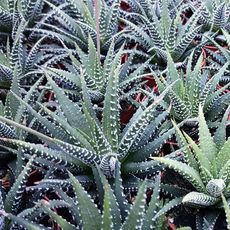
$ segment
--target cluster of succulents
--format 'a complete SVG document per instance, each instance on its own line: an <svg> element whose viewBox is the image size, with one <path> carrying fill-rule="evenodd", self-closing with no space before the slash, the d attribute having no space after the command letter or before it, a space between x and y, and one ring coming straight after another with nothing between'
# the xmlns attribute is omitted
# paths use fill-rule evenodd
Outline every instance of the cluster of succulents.
<svg viewBox="0 0 230 230"><path fill-rule="evenodd" d="M230 141L229 137L230 113L230 6L229 0L24 0L1 0L0 5L0 187L0 230L41 230L45 229L64 230L84 229L89 230L104 229L183 230L230 230Z"/></svg>

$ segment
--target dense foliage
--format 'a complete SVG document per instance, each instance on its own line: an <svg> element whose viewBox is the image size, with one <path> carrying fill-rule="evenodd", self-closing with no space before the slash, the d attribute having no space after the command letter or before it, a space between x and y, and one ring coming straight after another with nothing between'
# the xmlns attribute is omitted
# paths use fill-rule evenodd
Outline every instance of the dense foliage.
<svg viewBox="0 0 230 230"><path fill-rule="evenodd" d="M230 230L230 141L229 136L230 114L230 6L229 0L24 0L1 0L0 5L0 207L0 230L41 230L45 229L64 230L84 229L88 230L107 229L129 230L138 229L172 230L176 229L219 230Z"/></svg>

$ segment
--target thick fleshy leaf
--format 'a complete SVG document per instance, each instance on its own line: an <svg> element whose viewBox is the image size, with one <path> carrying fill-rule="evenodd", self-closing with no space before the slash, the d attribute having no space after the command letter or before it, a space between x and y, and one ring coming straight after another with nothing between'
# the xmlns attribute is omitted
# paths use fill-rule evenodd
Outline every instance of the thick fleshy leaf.
<svg viewBox="0 0 230 230"><path fill-rule="evenodd" d="M222 195L222 199L226 215L227 226L228 230L230 230L230 208L228 203L227 202L226 198Z"/></svg>
<svg viewBox="0 0 230 230"><path fill-rule="evenodd" d="M176 171L177 172L186 179L199 191L202 191L200 192L206 191L205 187L200 177L199 172L198 172L193 168L184 163L171 159L169 159L161 157L152 157L153 160L157 161L162 164Z"/></svg>
<svg viewBox="0 0 230 230"><path fill-rule="evenodd" d="M198 115L199 123L199 146L203 154L207 157L210 162L212 162L215 157L217 153L217 150L216 145L214 142L207 124L204 116L202 106L201 108L201 104L199 107L199 117ZM208 145L208 149L207 147Z"/></svg>
<svg viewBox="0 0 230 230"><path fill-rule="evenodd" d="M75 177L70 173L69 174L73 186L77 201L77 204L79 208L79 213L82 221L82 225L84 229L91 229L100 230L101 228L102 218L100 214L98 209L87 193Z"/></svg>
<svg viewBox="0 0 230 230"><path fill-rule="evenodd" d="M121 229L124 230L130 230L137 229L141 229L143 224L145 209L145 205L146 193L147 183L145 180L139 188L138 194L136 198L135 202L131 208L128 216Z"/></svg>

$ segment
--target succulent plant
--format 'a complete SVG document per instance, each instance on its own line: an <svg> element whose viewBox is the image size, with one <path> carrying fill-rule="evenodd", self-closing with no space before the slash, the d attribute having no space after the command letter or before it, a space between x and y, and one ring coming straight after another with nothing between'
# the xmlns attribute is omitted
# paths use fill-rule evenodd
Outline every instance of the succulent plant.
<svg viewBox="0 0 230 230"><path fill-rule="evenodd" d="M41 77L41 68L48 67L52 67L63 62L63 59L68 57L69 53L65 49L58 46L52 45L47 45L47 37L43 37L33 43L31 40L29 43L24 33L26 28L27 22L23 19L17 29L15 29L16 35L12 36L13 42L8 39L6 50L0 50L0 88L3 89L9 90L11 86L13 79L16 78L22 90L26 90L35 83L37 79Z"/></svg>
<svg viewBox="0 0 230 230"><path fill-rule="evenodd" d="M0 189L0 209L10 213L14 215L20 212L21 210L21 203L24 190L26 186L27 180L32 169L33 165L32 165L34 157L32 156L31 158L16 178L15 182L14 183L7 194L6 194L5 190L2 186L1 184ZM4 218L3 217L1 213L0 216L0 223L1 229L9 229L9 227L10 221Z"/></svg>
<svg viewBox="0 0 230 230"><path fill-rule="evenodd" d="M160 175L157 176L155 182L151 181L145 181L141 183L138 189L138 192L132 205L131 205L126 201L119 172L119 164L116 164L115 170L116 178L109 182L98 167L98 170L94 169L95 180L98 181L98 186L99 196L102 202L100 209L96 207L94 202L84 189L77 179L69 172L71 186L74 192L74 198L59 188L55 188L60 198L60 199L45 201L46 200L37 201L35 206L27 210L20 213L16 216L6 211L1 212L6 218L15 222L14 227L18 224L26 228L30 225L34 227L33 229L44 229L41 225L39 226L41 219L36 217L37 213L47 215L63 229L147 229L155 229L160 230L167 229L165 214L175 207L181 204L181 198L176 198L167 202L160 201ZM57 213L59 208L64 208L68 210L70 215L67 220ZM147 188L152 189L152 196L148 206L145 205L146 199L146 192Z"/></svg>
<svg viewBox="0 0 230 230"><path fill-rule="evenodd" d="M91 37L89 35L88 42L88 52L85 53L76 43L76 49L74 50L69 49L64 45L66 51L69 55L72 63L68 63L64 64L67 71L62 69L54 68L48 68L48 72L63 89L70 93L77 95L81 89L81 79L80 75L83 73L87 87L89 91L90 96L94 97L93 101L97 102L103 101L103 99L110 75L114 74L114 70L120 67L119 73L119 91L122 95L124 99L128 97L134 95L139 91L147 68L147 62L142 65L135 64L135 60L136 56L144 55L143 53L133 50L130 55L130 51L125 49L123 45L116 53L114 42L111 42L108 51L106 55L98 55L96 47ZM121 66L121 61L125 55L127 57L127 61L123 62Z"/></svg>
<svg viewBox="0 0 230 230"><path fill-rule="evenodd" d="M220 82L221 77L223 77L226 70L229 65L229 62L225 63L224 66L217 71L213 73L208 70L202 68L203 55L200 55L193 69L192 67L193 63L193 52L189 58L185 73L181 70L177 70L177 69L169 53L168 56L167 68L166 72L166 77L154 78L157 84L158 88L160 92L165 89L168 85L177 80L177 81L172 87L167 96L165 100L168 104L171 103L172 105L172 114L174 118L180 121L189 118L196 118L198 114L198 108L200 103L204 108L204 112L206 119L210 121L214 121L218 119L218 115L222 113L226 108L229 104L230 96L229 92L224 93L228 89L229 85L228 83L222 87L217 87ZM158 75L153 72L153 76Z"/></svg>
<svg viewBox="0 0 230 230"><path fill-rule="evenodd" d="M202 1L196 1L191 3L191 7L193 10L202 7L201 10L201 20L200 18L201 23L205 25L206 27L210 27L215 30L224 29L227 31L230 31L230 15L229 13L230 5L228 1L216 0L206 0Z"/></svg>
<svg viewBox="0 0 230 230"><path fill-rule="evenodd" d="M26 102L14 93L14 95L22 105L18 107L23 111L26 109L28 113L32 115L33 123L42 124L38 131L17 123L1 116L0 120L16 127L18 131L22 130L38 138L37 142L42 144L36 144L15 139L3 138L4 142L22 148L23 156L28 157L32 154L36 154L40 162L42 158L46 158L48 166L59 162L56 168L63 167L63 164L80 172L96 164L100 165L101 169L107 177L114 177L114 168L117 161L122 162L122 174L127 175L131 175L142 176L155 173L157 169L154 162L146 161L152 154L159 149L164 142L174 134L175 128L165 130L165 127L170 127L170 122L166 119L169 111L159 110L161 108L160 104L167 90L162 94L152 103L145 107L140 107L126 126L121 130L120 126L119 107L119 67L110 74L106 88L101 115L98 117L93 108L87 88L83 74L81 76L82 94L82 100L79 104L70 100L47 73L45 73L49 88L54 92L55 99L52 106L56 111L52 111L48 102L47 106L40 104L37 112L29 103L29 98ZM27 99L31 93L33 89L31 89L28 94ZM38 80L37 86L40 84ZM177 157L176 155L171 157Z"/></svg>
<svg viewBox="0 0 230 230"><path fill-rule="evenodd" d="M229 24L230 6L228 0L39 0L1 0L0 5L0 229L6 230L77 229L149 229L164 230L168 229L199 230L229 229L230 181L229 135L230 115L230 64L230 48ZM181 218L189 213L189 217Z"/></svg>
<svg viewBox="0 0 230 230"><path fill-rule="evenodd" d="M182 203L187 206L204 209L207 211L205 216L203 217L203 221L208 217L210 209L208 208L213 208L213 214L211 219L209 219L209 223L210 229L213 229L219 213L217 210L222 207L222 202L221 195L224 194L229 203L230 186L229 185L230 181L229 166L230 161L228 151L229 153L229 145L230 141L226 139L226 122L229 112L229 108L226 112L221 123L215 133L214 137L212 137L205 120L201 105L199 108L199 144L197 144L185 133L183 133L177 128L180 143L184 148L183 152L184 154L185 162L179 162L175 160L155 157L153 159L174 170L191 183L194 188L194 190L186 194L183 198Z"/></svg>
<svg viewBox="0 0 230 230"><path fill-rule="evenodd" d="M27 22L34 23L36 19L38 19L42 12L44 3L43 0L27 0L29 1L23 0L19 1L15 0L2 0L0 4L0 19L1 31L2 33L11 34L12 31L16 31L18 27L22 20L29 21Z"/></svg>
<svg viewBox="0 0 230 230"><path fill-rule="evenodd" d="M170 1L156 1L152 2L147 0L139 2L135 1L133 3L129 2L136 12L134 13L131 11L126 17L131 18L131 20L123 19L123 21L127 26L123 31L125 37L139 44L149 55L153 56L153 62L159 64L158 68L164 65L167 60L167 50L170 54L175 62L183 62L194 46L192 44L193 40L198 34L201 28L198 22L200 15L200 9L196 10L193 15L189 18L185 24L183 24L180 17L183 12L189 9L189 5L185 3L180 4L174 13L175 8L173 6L170 12ZM137 22L136 25L133 21L133 16Z"/></svg>
<svg viewBox="0 0 230 230"><path fill-rule="evenodd" d="M94 11L94 1L90 0L84 1L83 0L77 1L72 0L68 0L64 2L60 2L57 6L49 1L44 1L53 9L41 20L37 26L32 29L32 33L31 37L44 36L44 35L48 36L52 38L57 38L62 40L68 44L72 44L77 43L83 50L87 50L88 34L92 37L94 43L99 45L100 44L99 50L106 53L107 50L111 42L119 37L118 25L120 0L113 1L113 5L109 5L103 0L98 1L99 5L97 8L99 12ZM97 40L101 42L98 44Z"/></svg>

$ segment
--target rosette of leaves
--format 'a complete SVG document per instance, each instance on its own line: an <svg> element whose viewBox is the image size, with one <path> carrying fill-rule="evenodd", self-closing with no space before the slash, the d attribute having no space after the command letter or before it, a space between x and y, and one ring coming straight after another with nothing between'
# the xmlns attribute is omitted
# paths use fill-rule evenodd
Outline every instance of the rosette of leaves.
<svg viewBox="0 0 230 230"><path fill-rule="evenodd" d="M169 92L165 100L167 103L171 103L172 107L172 114L175 119L180 121L189 118L196 118L198 115L198 108L200 103L203 107L205 116L207 120L212 121L219 120L219 115L221 115L229 104L230 96L228 92L225 93L229 86L229 83L223 86L218 88L220 81L229 65L229 62L225 63L224 66L214 73L202 68L203 55L200 55L193 68L193 52L189 58L188 63L184 74L183 70L179 70L178 71L169 53L168 55L167 68L164 72L167 75L164 77L154 77L160 92L166 88L170 84L176 80L178 80L172 87ZM156 75L153 71L153 76Z"/></svg>
<svg viewBox="0 0 230 230"><path fill-rule="evenodd" d="M13 42L11 42L9 38L5 50L0 50L0 88L8 90L10 89L12 82L14 78L18 81L19 85L24 89L29 87L36 82L37 79L41 77L42 73L41 68L47 67L51 67L58 64L66 63L65 59L70 55L66 50L57 45L53 44L47 45L47 37L43 37L34 43L27 40L24 34L26 28L27 22L23 20L22 21L17 29L16 34L13 38Z"/></svg>
<svg viewBox="0 0 230 230"><path fill-rule="evenodd" d="M85 1L81 0L78 1L74 0L68 0L63 3L58 4L57 6L48 1L44 1L52 8L43 19L38 23L36 27L32 29L33 32L31 36L42 36L46 35L52 38L60 39L67 44L72 44L77 43L80 48L87 50L88 35L91 36L95 44L101 46L96 48L102 52L106 52L111 42L119 37L119 33L118 29L119 23L118 24L119 16L120 0L113 1L112 5L108 5L104 0L99 0L97 5L95 5L93 0L89 0Z"/></svg>
<svg viewBox="0 0 230 230"><path fill-rule="evenodd" d="M230 139L226 140L226 125L229 109L226 112L223 117L222 121L216 131L214 136L212 137L205 120L201 105L199 108L199 145L194 141L185 133L177 129L180 146L186 148L183 150L185 163L170 159L155 157L153 159L166 166L180 174L184 179L190 182L194 189L187 193L183 198L182 203L186 206L197 208L198 211L197 216L197 223L198 229L203 229L202 226L208 226L212 230L223 207L221 196L222 194L226 197L228 204L230 197L230 177L229 170L230 160L229 151ZM172 195L178 187L167 185L166 190L171 191Z"/></svg>
<svg viewBox="0 0 230 230"><path fill-rule="evenodd" d="M193 41L198 34L202 26L197 24L200 16L200 10L196 10L192 16L191 16L184 25L181 19L181 14L188 9L188 5L183 3L177 8L172 8L170 12L169 4L170 5L168 0L159 2L159 1L150 2L152 1L130 2L136 13L131 12L126 15L127 19L122 20L126 25L124 32L124 37L139 44L141 48L148 52L149 55L153 56L153 63L157 63L159 65L164 65L167 61L167 49L175 62L183 62L187 56L194 48ZM196 43L197 48L199 47ZM133 23L133 18L135 19Z"/></svg>
<svg viewBox="0 0 230 230"><path fill-rule="evenodd" d="M98 105L104 100L104 95L109 76L113 74L114 69L118 68L120 64L120 58L126 52L122 49L116 54L114 50L113 42L110 47L103 66L99 65L99 58L98 60L95 46L89 37L89 54L84 54L78 46L77 49L80 57L79 61L71 54L71 50L65 50L67 54L71 56L73 63L72 65L68 64L69 71L61 70L62 69L49 68L48 71L52 76L62 87L60 90L64 90L67 95L80 95L81 81L80 74L81 70L85 72L85 77L90 99L95 104L93 108L96 114L100 113L101 109ZM38 79L36 83L32 86L31 86L29 91L25 91L29 88L23 88L22 80L29 85L29 82L35 82L35 79L29 81L29 74L20 74L17 72L12 77L11 91L20 98L23 97L23 103L27 104L33 108L37 107L36 102L42 102L43 98L46 93L45 90L50 88L41 84L44 80L44 79L39 71L40 77L36 76ZM37 118L33 117L33 114L28 116L28 114L25 110L24 106L21 107L10 92L6 99L6 105L3 114L7 118L13 120L19 124L22 122L32 128L46 133L46 128L44 129L40 123L36 121ZM135 95L137 82L142 78L142 74L146 66L142 65L137 67L136 70L132 70L131 63L134 55L130 55L127 62L123 64L119 72L119 89L122 93L131 83L134 86L132 90ZM14 138L28 141L28 132L24 132L18 128L6 125L6 123L1 123L1 137L6 138ZM3 151L1 155L2 158L9 160L15 159L15 151L12 152L8 150L4 143L2 143ZM12 167L10 162L10 171L14 172L16 167ZM54 128L52 132L55 137L57 134ZM29 140L33 142L37 140L33 138ZM62 134L58 137L62 140ZM19 62L19 57L16 57L17 61ZM37 74L36 70L31 72ZM22 70L21 68L17 68L17 70ZM55 103L49 102L50 105ZM44 115L42 111L40 115ZM92 65L95 69L91 68ZM84 130L83 126L80 127ZM12 135L8 135L9 132Z"/></svg>
<svg viewBox="0 0 230 230"><path fill-rule="evenodd" d="M95 103L103 101L103 99L110 75L113 74L114 70L120 66L119 75L119 90L123 95L124 99L136 94L140 87L144 77L148 65L148 61L141 65L136 64L135 60L137 56L142 56L147 57L142 53L133 49L132 52L124 48L124 44L117 52L115 49L115 43L112 41L109 47L106 55L98 55L96 47L91 37L89 35L88 40L88 49L86 53L75 43L76 50L72 50L68 49L63 43L66 53L70 55L71 63L65 63L65 69L49 68L48 72L59 84L68 93L73 95L77 95L77 93L81 87L81 83L80 76L83 71L85 80L85 81L91 97ZM121 66L120 64L121 60L125 55L127 59Z"/></svg>
<svg viewBox="0 0 230 230"><path fill-rule="evenodd" d="M58 86L49 74L45 72L47 82L47 86L44 90L52 90L55 100L51 103L38 104L36 109L34 105L24 101L18 95L14 94L21 104L20 108L27 111L28 117L38 124L40 128L38 131L25 125L20 124L21 120L16 122L1 116L0 120L10 125L15 126L17 130L33 134L32 137L40 139L40 144L34 144L27 141L15 140L17 139L3 138L4 142L22 148L23 156L27 158L36 153L37 157L36 159L38 164L50 166L55 165L63 171L67 168L71 171L71 167L77 172L89 172L91 167L96 164L100 165L101 169L107 177L114 177L114 166L117 161L121 162L122 175L127 175L127 187L134 186L129 184L129 175L145 176L156 172L155 164L146 160L160 148L163 143L173 135L176 129L168 129L171 125L167 118L169 110L162 110L160 104L166 92L163 92L152 104L140 106L127 125L122 130L120 126L119 83L119 76L120 68L118 67L110 72L109 78L106 87L101 114L97 115L91 101L84 75L80 75L82 91L81 94L82 100L78 103L70 100L63 90ZM26 124L26 118L22 121Z"/></svg>
<svg viewBox="0 0 230 230"><path fill-rule="evenodd" d="M15 33L19 24L20 24L22 20L28 21L29 23L33 23L38 19L42 12L44 3L43 0L19 0L21 1L13 0L2 0L0 3L0 19L1 31L1 35L11 35L11 32Z"/></svg>
<svg viewBox="0 0 230 230"><path fill-rule="evenodd" d="M202 1L198 0L200 1L195 1L191 3L191 9L195 10L196 9L201 7L202 5L200 21L208 29L212 28L211 29L215 31L222 29L224 29L229 32L230 30L230 12L229 14L230 6L229 1L215 0L208 0Z"/></svg>
<svg viewBox="0 0 230 230"><path fill-rule="evenodd" d="M100 169L94 169L94 173L95 179L98 183L99 200L101 200L100 210L95 204L94 201L75 177L69 172L70 183L74 193L74 197L69 195L60 188L59 187L56 191L60 198L47 201L43 200L37 202L36 206L23 211L16 216L11 213L4 211L1 212L6 218L15 222L14 226L20 225L26 228L30 227L32 229L44 229L45 226L39 225L41 221L41 216L48 216L63 229L125 229L156 229L160 230L167 229L166 218L164 215L173 208L181 204L182 198L176 198L168 202L161 200L159 195L160 189L160 178L158 175L155 181L143 181L138 187L138 192L132 205L128 203L123 192L122 182L119 171L119 163L116 166L116 177L112 180L108 181ZM146 206L146 191L148 188L153 190L150 202ZM58 213L59 207L68 210L68 216L62 216ZM40 217L37 217L39 212Z"/></svg>

